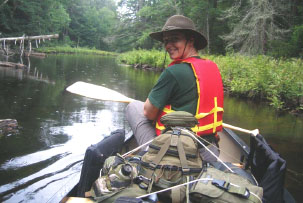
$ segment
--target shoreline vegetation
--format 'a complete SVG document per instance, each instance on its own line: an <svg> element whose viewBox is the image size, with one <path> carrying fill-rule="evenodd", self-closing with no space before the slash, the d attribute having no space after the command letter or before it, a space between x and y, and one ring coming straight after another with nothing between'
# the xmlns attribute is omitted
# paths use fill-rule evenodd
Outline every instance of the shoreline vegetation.
<svg viewBox="0 0 303 203"><path fill-rule="evenodd" d="M113 56L117 56L118 54L114 52L111 52L99 50L94 48L79 47L75 48L67 45L65 46L59 46L45 47L41 47L37 49L35 49L35 51L44 53L49 54L57 54L61 53L68 54L92 54L96 55Z"/></svg>
<svg viewBox="0 0 303 203"><path fill-rule="evenodd" d="M302 59L277 59L263 55L255 56L247 56L235 54L230 54L225 56L205 55L200 55L202 58L209 59L215 62L218 66L221 73L225 91L232 95L267 102L272 106L279 111L288 111L295 114L303 114L303 63ZM117 59L119 63L127 64L137 68L160 71L170 63L170 58L166 55L165 66L164 65L165 51L149 50L134 50L120 54Z"/></svg>

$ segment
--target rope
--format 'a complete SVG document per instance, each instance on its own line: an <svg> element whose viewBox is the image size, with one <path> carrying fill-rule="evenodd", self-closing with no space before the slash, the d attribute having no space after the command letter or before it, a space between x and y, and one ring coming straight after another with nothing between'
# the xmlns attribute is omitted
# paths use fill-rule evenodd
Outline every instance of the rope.
<svg viewBox="0 0 303 203"><path fill-rule="evenodd" d="M210 150L197 138L195 134L190 131L186 129L181 129L184 131L197 141L199 143L210 153L215 157L216 157L218 161L222 163L230 172L234 173L234 171L229 167L217 156Z"/></svg>
<svg viewBox="0 0 303 203"><path fill-rule="evenodd" d="M136 148L122 155L122 157L125 157L129 155L129 154L133 154L132 153L137 151L143 147L149 144L153 141L153 139L145 143L140 146L139 146Z"/></svg>
<svg viewBox="0 0 303 203"><path fill-rule="evenodd" d="M236 163L238 160L238 159L228 153L229 152L224 151L212 143L211 143L205 139L203 137L204 136L198 137L208 144L211 145L217 149L221 151L219 152L224 154L235 161Z"/></svg>

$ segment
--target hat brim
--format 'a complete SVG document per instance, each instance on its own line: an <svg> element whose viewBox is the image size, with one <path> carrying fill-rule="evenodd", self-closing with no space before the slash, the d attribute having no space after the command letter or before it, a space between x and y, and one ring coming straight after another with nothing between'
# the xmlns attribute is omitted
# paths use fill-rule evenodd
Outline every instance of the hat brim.
<svg viewBox="0 0 303 203"><path fill-rule="evenodd" d="M190 29L176 29L172 30L168 30L171 31L185 31L183 30L191 31L195 38L195 46L197 49L198 50L204 49L207 45L207 41L203 34L194 30ZM149 34L150 37L161 42L163 42L163 33L167 32L169 31L160 31L158 32L154 32Z"/></svg>

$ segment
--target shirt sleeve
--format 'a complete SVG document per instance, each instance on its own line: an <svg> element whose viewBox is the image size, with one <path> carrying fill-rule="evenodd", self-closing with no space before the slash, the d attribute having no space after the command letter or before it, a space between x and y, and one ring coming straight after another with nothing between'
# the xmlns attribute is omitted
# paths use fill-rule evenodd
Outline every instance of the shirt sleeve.
<svg viewBox="0 0 303 203"><path fill-rule="evenodd" d="M152 104L156 107L160 109L163 109L165 105L170 104L170 99L177 85L178 85L176 80L170 72L166 69L165 69L160 76L155 86L154 86L149 94L148 98Z"/></svg>

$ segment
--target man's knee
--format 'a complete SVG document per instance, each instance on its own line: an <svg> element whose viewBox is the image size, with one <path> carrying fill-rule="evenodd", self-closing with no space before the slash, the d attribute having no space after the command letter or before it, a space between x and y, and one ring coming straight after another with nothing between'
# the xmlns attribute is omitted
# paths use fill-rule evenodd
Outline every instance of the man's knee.
<svg viewBox="0 0 303 203"><path fill-rule="evenodd" d="M126 110L126 116L128 116L135 113L141 113L142 115L143 111L143 102L135 100L135 101L132 102L127 105Z"/></svg>

